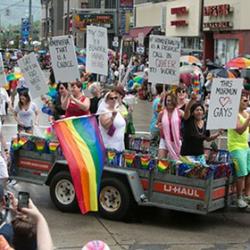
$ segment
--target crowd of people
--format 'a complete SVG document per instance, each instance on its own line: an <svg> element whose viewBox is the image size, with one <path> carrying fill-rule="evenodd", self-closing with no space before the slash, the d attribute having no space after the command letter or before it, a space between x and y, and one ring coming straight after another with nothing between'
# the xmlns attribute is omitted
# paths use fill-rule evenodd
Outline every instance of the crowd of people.
<svg viewBox="0 0 250 250"><path fill-rule="evenodd" d="M96 81L95 76L88 74L82 70L81 79L70 83L64 82L56 83L53 71L51 69L48 86L49 91L41 97L43 104L41 111L32 100L24 78L11 80L7 89L0 87L0 109L1 123L3 123L8 112L13 112L17 127L17 133L34 133L34 127L39 125L39 115L40 111L48 115L49 122L53 122L59 119L94 114L97 119L105 147L121 152L129 148L129 135L135 133L133 122L133 106L126 102L127 93L139 94L140 90L146 90L146 96L149 92L152 99L152 118L149 128L151 135L151 144L158 149L158 159L166 158L176 161L189 162L206 166L207 164L204 152L204 141L212 141L227 132L228 147L235 165L235 170L237 177L237 193L238 197L237 204L239 208L246 208L250 202L250 151L248 143L250 116L247 110L249 103L249 96L247 92L243 92L240 104L237 125L236 129L220 130L211 132L206 129L206 119L209 105L209 101L212 82L212 76L207 72L206 80L201 84L200 93L195 92L181 80L177 87L159 84L152 86L147 82L147 58L134 59L130 63L127 57L123 57L121 68L119 69L117 59L110 63L109 78L101 81L110 81L114 83L112 87L103 90L101 82ZM45 219L30 200L29 208L16 212L31 217L36 227L32 236L33 247L25 249L51 249L52 243ZM1 130L0 135L2 149L0 159L0 173L1 185L5 186L8 179L8 174L6 161L8 157L8 148ZM26 241L20 239L24 229L20 230L19 226L28 223L20 220L17 223L15 219L12 224L14 235L8 242L17 249L24 249L17 246ZM137 71L144 73L144 83L138 87L132 80ZM42 248L40 242L47 238L48 248ZM18 92L18 102L15 107L15 97ZM118 81L127 77L124 83ZM32 233L34 228L28 230ZM12 207L16 207L13 202ZM44 235L41 239L39 235ZM5 69L10 71L13 69Z"/></svg>

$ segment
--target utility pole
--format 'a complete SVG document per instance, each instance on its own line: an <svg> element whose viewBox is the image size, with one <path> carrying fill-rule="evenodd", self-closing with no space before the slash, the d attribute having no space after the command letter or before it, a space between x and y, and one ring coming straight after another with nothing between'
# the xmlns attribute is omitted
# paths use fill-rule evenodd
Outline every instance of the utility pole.
<svg viewBox="0 0 250 250"><path fill-rule="evenodd" d="M70 22L69 18L70 6L70 0L67 0L67 13L66 28L66 33L69 34L69 26Z"/></svg>
<svg viewBox="0 0 250 250"><path fill-rule="evenodd" d="M31 44L32 34L33 29L32 28L32 0L29 0L29 27L30 25L29 30L29 34L30 32L29 37L29 46Z"/></svg>
<svg viewBox="0 0 250 250"><path fill-rule="evenodd" d="M45 16L45 43L47 47L48 33L49 26L48 23L48 0L44 0L46 1L45 4L45 13L46 11Z"/></svg>

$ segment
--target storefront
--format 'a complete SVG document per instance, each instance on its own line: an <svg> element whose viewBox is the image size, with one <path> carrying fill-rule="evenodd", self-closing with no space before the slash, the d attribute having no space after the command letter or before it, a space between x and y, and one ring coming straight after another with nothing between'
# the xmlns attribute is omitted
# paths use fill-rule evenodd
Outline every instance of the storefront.
<svg viewBox="0 0 250 250"><path fill-rule="evenodd" d="M182 54L194 54L201 58L202 50L201 30L200 26L201 22L201 0L180 0L178 1L168 2L166 12L166 25L165 32L167 36L181 37L182 45Z"/></svg>
<svg viewBox="0 0 250 250"><path fill-rule="evenodd" d="M250 24L249 19L250 1L226 0L205 0L203 10L203 20L204 42L204 59L209 59L219 64L223 65L231 59L235 57L250 53Z"/></svg>
<svg viewBox="0 0 250 250"><path fill-rule="evenodd" d="M182 41L182 53L185 54L194 53L198 54L202 53L202 42L200 37L201 11L201 0L177 0L179 1L174 1L155 3L149 3L136 5L136 27L159 27L159 31L167 36L174 37L181 37Z"/></svg>

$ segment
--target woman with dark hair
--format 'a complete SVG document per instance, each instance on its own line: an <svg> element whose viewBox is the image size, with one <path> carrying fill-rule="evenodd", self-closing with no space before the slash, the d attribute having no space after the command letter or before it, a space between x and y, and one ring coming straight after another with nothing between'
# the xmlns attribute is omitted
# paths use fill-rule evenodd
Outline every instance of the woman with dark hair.
<svg viewBox="0 0 250 250"><path fill-rule="evenodd" d="M183 115L183 112L177 108L177 100L176 96L172 93L167 93L164 100L164 109L159 115L157 124L160 130L160 141L158 157L161 158L166 158L168 155L170 159L178 160L179 158L180 151L181 145L181 140L180 133L181 119Z"/></svg>
<svg viewBox="0 0 250 250"><path fill-rule="evenodd" d="M70 85L70 93L68 90L68 94L65 96L61 96L61 103L62 109L66 110L65 114L65 117L79 116L86 115L90 114L89 110L90 106L90 100L83 94L82 89L82 83L79 81L75 81L77 82L72 82Z"/></svg>
<svg viewBox="0 0 250 250"><path fill-rule="evenodd" d="M206 164L204 153L204 148L203 144L204 140L211 141L215 139L223 133L223 130L219 130L216 134L210 135L210 131L206 130L206 121L204 120L205 114L205 110L202 104L196 101L198 97L192 92L191 99L185 109L184 115L183 130L183 139L180 153L183 159L193 162L197 162L202 164Z"/></svg>
<svg viewBox="0 0 250 250"><path fill-rule="evenodd" d="M15 107L14 112L14 117L17 123L17 125L18 133L22 132L31 133L32 135L34 125L38 125L38 122L39 114L37 106L32 102L30 97L28 93L24 92L19 95L19 101L17 106Z"/></svg>
<svg viewBox="0 0 250 250"><path fill-rule="evenodd" d="M58 95L54 102L54 106L53 115L54 119L57 120L61 118L65 115L65 110L62 108L61 99L66 98L66 97L68 94L68 83L66 82L59 82L57 86L57 91Z"/></svg>

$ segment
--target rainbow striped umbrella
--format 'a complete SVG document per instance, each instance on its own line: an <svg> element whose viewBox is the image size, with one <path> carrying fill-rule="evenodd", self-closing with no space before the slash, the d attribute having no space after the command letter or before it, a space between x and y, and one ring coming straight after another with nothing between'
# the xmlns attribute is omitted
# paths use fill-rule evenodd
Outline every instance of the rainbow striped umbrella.
<svg viewBox="0 0 250 250"><path fill-rule="evenodd" d="M194 64L198 66L202 66L202 63L201 62L197 57L189 55L185 55L187 56L181 56L180 59L180 64L181 66L186 65L192 65Z"/></svg>
<svg viewBox="0 0 250 250"><path fill-rule="evenodd" d="M234 74L228 70L224 68L218 68L220 69L215 69L210 71L214 76L214 77L229 78L236 78Z"/></svg>
<svg viewBox="0 0 250 250"><path fill-rule="evenodd" d="M228 68L235 68L242 69L250 67L250 59L243 57L239 57L235 58L229 61L225 66Z"/></svg>

